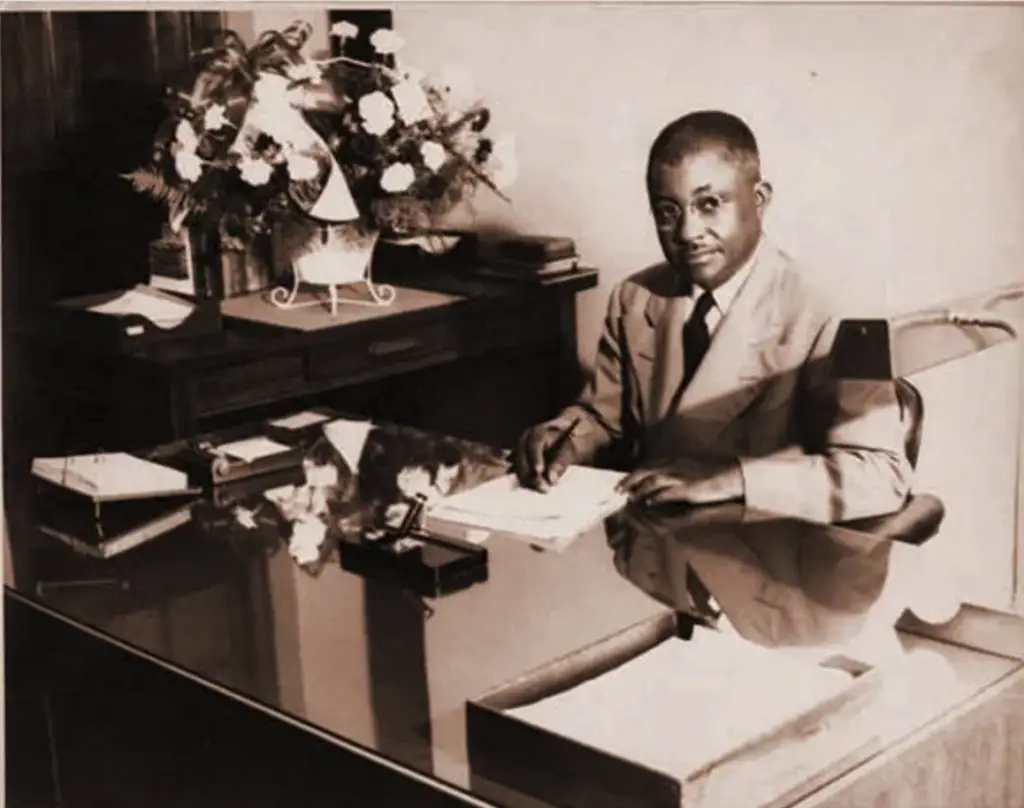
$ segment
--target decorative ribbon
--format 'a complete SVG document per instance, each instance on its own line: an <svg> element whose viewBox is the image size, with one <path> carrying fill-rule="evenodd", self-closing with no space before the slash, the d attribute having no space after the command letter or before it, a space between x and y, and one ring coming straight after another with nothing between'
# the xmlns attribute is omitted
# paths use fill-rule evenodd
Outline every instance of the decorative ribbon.
<svg viewBox="0 0 1024 808"><path fill-rule="evenodd" d="M251 153L259 136L265 133L294 154L315 163L316 172L291 178L287 192L297 207L310 217L326 223L356 220L360 214L341 168L325 141L306 120L305 112L341 112L345 96L322 78L318 69L300 53L313 30L309 23L297 20L282 31L264 31L249 50L235 31L221 30L212 45L195 53L193 59L196 76L189 92L180 94L194 110L221 103L226 109L225 117L238 131L230 150L244 155Z"/></svg>

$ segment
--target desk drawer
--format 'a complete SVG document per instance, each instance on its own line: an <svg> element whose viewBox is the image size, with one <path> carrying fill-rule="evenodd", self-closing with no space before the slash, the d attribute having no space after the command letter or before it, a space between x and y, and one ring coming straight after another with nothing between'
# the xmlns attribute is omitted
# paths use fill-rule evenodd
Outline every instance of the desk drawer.
<svg viewBox="0 0 1024 808"><path fill-rule="evenodd" d="M199 414L215 413L298 394L304 385L302 356L287 356L255 360L205 370L194 379L193 386L195 406Z"/></svg>
<svg viewBox="0 0 1024 808"><path fill-rule="evenodd" d="M342 383L385 374L452 358L451 354L456 345L450 327L442 322L417 326L413 326L392 332L365 336L345 344L318 347L308 351L306 375L309 381L320 383L327 381Z"/></svg>

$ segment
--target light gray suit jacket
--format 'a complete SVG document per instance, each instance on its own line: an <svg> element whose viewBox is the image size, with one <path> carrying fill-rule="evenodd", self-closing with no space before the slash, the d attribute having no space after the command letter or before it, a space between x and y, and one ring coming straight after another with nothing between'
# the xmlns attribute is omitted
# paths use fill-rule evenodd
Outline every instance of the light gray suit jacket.
<svg viewBox="0 0 1024 808"><path fill-rule="evenodd" d="M825 523L878 515L899 510L909 493L912 470L903 446L907 429L892 382L842 381L831 376L827 360L839 318L838 309L790 257L769 243L764 243L750 273L716 331L708 351L692 381L677 399L684 364L682 330L688 309L676 272L666 264L655 265L618 283L611 291L592 378L579 402L567 408L552 424L562 429L578 416L582 420L572 435L577 462L592 462L611 446L625 447L628 465L642 465L678 456L712 459L738 459L743 474L746 506Z"/></svg>

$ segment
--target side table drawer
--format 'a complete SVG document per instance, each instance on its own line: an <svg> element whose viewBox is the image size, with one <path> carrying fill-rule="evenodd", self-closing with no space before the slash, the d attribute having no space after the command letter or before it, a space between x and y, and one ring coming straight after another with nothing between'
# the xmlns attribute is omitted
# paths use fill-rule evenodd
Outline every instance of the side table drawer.
<svg viewBox="0 0 1024 808"><path fill-rule="evenodd" d="M194 379L193 387L196 410L200 414L215 413L300 393L304 384L302 356L288 356L254 360L205 370Z"/></svg>
<svg viewBox="0 0 1024 808"><path fill-rule="evenodd" d="M358 380L370 376L385 375L396 369L410 370L410 365L428 364L449 359L456 346L450 326L444 323L432 323L420 326L411 326L391 332L365 336L342 346L322 346L311 349L307 355L307 378L313 382Z"/></svg>

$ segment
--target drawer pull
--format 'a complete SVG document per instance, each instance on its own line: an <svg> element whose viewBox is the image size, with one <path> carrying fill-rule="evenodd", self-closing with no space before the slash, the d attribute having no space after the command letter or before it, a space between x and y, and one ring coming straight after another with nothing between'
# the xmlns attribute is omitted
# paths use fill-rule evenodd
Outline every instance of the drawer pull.
<svg viewBox="0 0 1024 808"><path fill-rule="evenodd" d="M384 356L415 349L421 346L420 340L415 337L408 337L408 338L389 340L372 343L369 347L369 353L374 356Z"/></svg>

